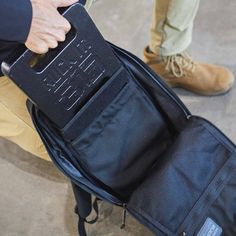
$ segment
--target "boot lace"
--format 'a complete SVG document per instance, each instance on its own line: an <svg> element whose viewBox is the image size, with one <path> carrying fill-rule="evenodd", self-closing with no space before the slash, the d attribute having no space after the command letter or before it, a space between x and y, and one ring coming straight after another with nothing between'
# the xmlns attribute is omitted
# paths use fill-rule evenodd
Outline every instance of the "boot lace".
<svg viewBox="0 0 236 236"><path fill-rule="evenodd" d="M193 72L195 68L196 65L192 58L185 52L182 53L170 56L167 56L163 58L165 63L166 63L165 69L173 74L174 76L179 78L184 76L186 75L186 71L189 70Z"/></svg>

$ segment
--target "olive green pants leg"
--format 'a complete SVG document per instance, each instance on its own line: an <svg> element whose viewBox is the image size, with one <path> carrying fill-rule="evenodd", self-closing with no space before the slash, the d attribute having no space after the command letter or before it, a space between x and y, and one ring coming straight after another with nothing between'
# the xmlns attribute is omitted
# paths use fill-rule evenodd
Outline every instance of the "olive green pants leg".
<svg viewBox="0 0 236 236"><path fill-rule="evenodd" d="M154 52L164 56L174 55L175 54L180 53L187 49L192 39L192 33L194 20L199 7L200 0L155 0L152 22L151 31L151 37L149 45L151 50Z"/></svg>

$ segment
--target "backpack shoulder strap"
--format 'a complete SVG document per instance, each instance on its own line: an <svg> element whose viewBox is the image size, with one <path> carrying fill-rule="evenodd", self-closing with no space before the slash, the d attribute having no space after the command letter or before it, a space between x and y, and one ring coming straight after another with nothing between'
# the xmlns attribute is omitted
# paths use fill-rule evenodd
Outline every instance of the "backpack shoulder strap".
<svg viewBox="0 0 236 236"><path fill-rule="evenodd" d="M85 223L92 224L96 223L98 219L98 198L95 198L94 202L92 204L92 198L91 194L87 192L72 182L72 186L76 202L75 211L79 218L78 227L79 236L87 236L86 230L85 227ZM96 213L96 217L93 220L89 221L88 222L87 218L91 213L93 209Z"/></svg>

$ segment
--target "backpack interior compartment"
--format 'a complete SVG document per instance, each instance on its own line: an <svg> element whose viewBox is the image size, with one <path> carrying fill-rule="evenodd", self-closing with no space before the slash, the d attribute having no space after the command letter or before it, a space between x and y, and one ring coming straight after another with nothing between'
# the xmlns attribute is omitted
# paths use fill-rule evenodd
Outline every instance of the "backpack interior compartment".
<svg viewBox="0 0 236 236"><path fill-rule="evenodd" d="M213 203L217 198L229 179L236 167L236 153L234 145L221 133L209 123L200 118L192 117L183 131L177 135L172 145L162 155L161 160L154 166L145 180L133 193L127 207L139 220L147 225L158 235L181 235L180 232L185 232L189 235L194 235L194 229L197 229L198 225L205 216ZM221 210L224 210L226 215L228 210L221 206ZM236 223L234 217L234 224Z"/></svg>
<svg viewBox="0 0 236 236"><path fill-rule="evenodd" d="M127 80L124 85L106 107L102 109L100 113L92 117L86 117L85 121L90 120L82 130L78 127L87 122L77 122L85 114L92 114L86 111L100 110L96 105L95 107L93 101L89 101L70 124L63 132L65 133L74 126L77 133L77 137L71 141L71 145L81 165L96 178L114 190L125 201L144 178L152 167L159 161L159 158L171 144L176 133L175 129L169 121L160 107L156 106L149 96L134 79L122 71L121 74L118 74L109 80L108 84L117 83L116 80L120 81L122 78L127 76ZM109 85L106 85L91 99L95 101L100 99L98 98ZM77 128L73 124L78 124Z"/></svg>
<svg viewBox="0 0 236 236"><path fill-rule="evenodd" d="M207 218L213 219L222 229L223 227L223 235L225 236L229 236L236 235L236 193L235 189L236 185L236 174L234 170L229 180L224 188L220 193L218 197L213 203L206 213L206 217L200 223L198 227L194 228L191 232L193 232L193 235L197 235L197 234L200 230L206 219Z"/></svg>

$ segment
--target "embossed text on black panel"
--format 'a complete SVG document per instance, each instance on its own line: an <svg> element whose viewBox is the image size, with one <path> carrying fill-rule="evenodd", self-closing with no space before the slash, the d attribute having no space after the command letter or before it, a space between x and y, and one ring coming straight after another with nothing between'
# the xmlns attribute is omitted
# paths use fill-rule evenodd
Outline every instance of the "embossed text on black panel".
<svg viewBox="0 0 236 236"><path fill-rule="evenodd" d="M67 58L64 56L59 60L53 69L50 69L49 73L44 77L42 78L42 82L47 89L53 96L57 96L57 102L63 104L64 109L68 111L81 104L82 104L84 99L87 99L91 92L95 90L101 79L103 79L106 71L105 67L102 63L100 58L95 54L93 49L90 43L82 39L77 44L75 49L70 51L69 58Z"/></svg>

